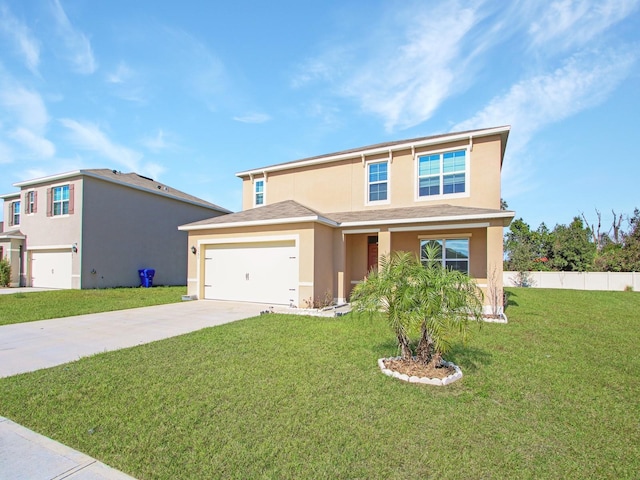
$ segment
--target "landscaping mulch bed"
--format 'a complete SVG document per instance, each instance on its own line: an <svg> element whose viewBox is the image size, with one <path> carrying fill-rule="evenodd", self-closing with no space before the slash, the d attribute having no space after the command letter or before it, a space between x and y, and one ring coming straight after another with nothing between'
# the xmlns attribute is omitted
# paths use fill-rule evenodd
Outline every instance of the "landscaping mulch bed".
<svg viewBox="0 0 640 480"><path fill-rule="evenodd" d="M426 365L413 359L412 360L394 359L386 359L384 362L386 368L393 371L410 376L433 378L443 379L444 378L455 373L455 369L449 366L439 367L436 368L432 362Z"/></svg>

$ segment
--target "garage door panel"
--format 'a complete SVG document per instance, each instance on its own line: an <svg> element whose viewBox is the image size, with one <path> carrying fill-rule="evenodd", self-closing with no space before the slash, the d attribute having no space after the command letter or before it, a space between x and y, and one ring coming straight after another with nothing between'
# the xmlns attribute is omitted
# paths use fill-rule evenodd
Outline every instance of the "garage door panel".
<svg viewBox="0 0 640 480"><path fill-rule="evenodd" d="M210 299L286 304L297 301L298 266L297 251L294 242L266 242L256 244L226 245L219 247L210 247L205 250L205 287L204 297Z"/></svg>
<svg viewBox="0 0 640 480"><path fill-rule="evenodd" d="M72 256L71 252L65 251L33 251L31 254L31 283L32 287L49 288L68 289L72 288Z"/></svg>

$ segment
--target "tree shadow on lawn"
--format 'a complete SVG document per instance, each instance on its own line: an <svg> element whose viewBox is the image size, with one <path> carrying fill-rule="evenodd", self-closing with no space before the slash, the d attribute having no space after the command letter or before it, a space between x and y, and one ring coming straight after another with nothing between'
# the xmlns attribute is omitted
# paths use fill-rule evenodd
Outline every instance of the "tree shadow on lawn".
<svg viewBox="0 0 640 480"><path fill-rule="evenodd" d="M505 311L506 311L509 306L519 306L518 302L517 301L512 299L513 297L517 297L517 295L513 291L505 290L504 293L505 297L505 301L503 306Z"/></svg>
<svg viewBox="0 0 640 480"><path fill-rule="evenodd" d="M483 366L491 364L493 355L488 351L478 348L458 343L452 346L450 350L444 356L446 360L451 362L463 369L472 372L478 370Z"/></svg>

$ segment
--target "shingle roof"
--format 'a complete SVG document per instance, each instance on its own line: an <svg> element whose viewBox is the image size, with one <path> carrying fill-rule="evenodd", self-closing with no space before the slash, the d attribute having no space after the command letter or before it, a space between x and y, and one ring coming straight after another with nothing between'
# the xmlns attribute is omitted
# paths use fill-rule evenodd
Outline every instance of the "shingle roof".
<svg viewBox="0 0 640 480"><path fill-rule="evenodd" d="M513 218L516 212L494 209L454 206L445 204L435 205L330 213L325 214L311 209L292 200L289 200L250 209L240 212L204 220L181 226L183 230L214 228L229 228L243 224L257 225L264 224L290 223L294 221L318 221L337 227L349 226L353 224L364 224L369 225L399 223L451 221L477 219Z"/></svg>
<svg viewBox="0 0 640 480"><path fill-rule="evenodd" d="M272 204L254 208L235 213L191 223L182 227L187 227L207 225L214 225L229 224L230 227L234 224L249 222L268 222L272 223L279 220L283 221L302 218L309 219L307 218L318 219L323 215L314 210L304 206L292 200L288 200Z"/></svg>
<svg viewBox="0 0 640 480"><path fill-rule="evenodd" d="M231 211L217 205L202 199L173 188L147 177L138 174L134 172L124 173L115 170L105 169L87 169L80 172L83 173L88 173L93 175L110 181L114 181L141 188L153 192L199 204L213 208L226 213Z"/></svg>

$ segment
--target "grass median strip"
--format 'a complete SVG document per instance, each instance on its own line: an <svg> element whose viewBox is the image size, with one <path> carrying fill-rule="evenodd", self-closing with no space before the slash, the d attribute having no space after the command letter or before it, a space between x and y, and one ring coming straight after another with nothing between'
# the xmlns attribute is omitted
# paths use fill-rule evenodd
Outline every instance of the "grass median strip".
<svg viewBox="0 0 640 480"><path fill-rule="evenodd" d="M186 287L179 286L175 287L129 288L98 289L92 290L56 290L40 292L18 293L0 295L0 325L4 325L93 313L172 303L181 301L181 296L186 294Z"/></svg>
<svg viewBox="0 0 640 480"><path fill-rule="evenodd" d="M463 368L463 380L443 388L410 384L381 375L375 360L395 353L395 342L383 319L349 316L329 319L269 314L125 350L102 354L51 369L0 379L0 414L139 478L631 478L640 470L639 386L640 360L636 352L640 329L640 295L635 293L513 289L508 310L510 324L486 324L473 332L467 346L457 345L447 357Z"/></svg>

